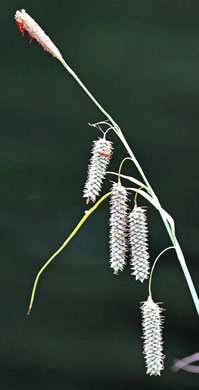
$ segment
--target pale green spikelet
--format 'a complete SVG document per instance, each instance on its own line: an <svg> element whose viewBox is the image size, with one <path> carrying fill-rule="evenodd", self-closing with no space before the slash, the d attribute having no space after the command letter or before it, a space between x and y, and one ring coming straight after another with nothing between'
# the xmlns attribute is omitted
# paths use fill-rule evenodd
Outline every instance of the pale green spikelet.
<svg viewBox="0 0 199 390"><path fill-rule="evenodd" d="M142 282L149 277L149 263L148 261L149 257L147 239L147 235L148 231L146 217L144 208L135 206L135 207L129 215L129 237L131 257L130 260L132 272L132 275L135 275L136 280L140 280Z"/></svg>
<svg viewBox="0 0 199 390"><path fill-rule="evenodd" d="M165 357L162 352L163 351L162 330L163 316L160 315L163 309L159 307L157 303L154 303L151 297L148 297L148 299L141 307L143 321L142 322L143 334L144 344L144 348L143 352L145 356L146 369L146 373L150 375L160 376L161 372L164 368L164 359Z"/></svg>
<svg viewBox="0 0 199 390"><path fill-rule="evenodd" d="M127 246L126 242L127 228L127 189L120 184L114 183L112 189L111 197L110 204L111 202L110 217L110 267L113 268L115 275L118 271L122 271L126 262L126 252Z"/></svg>

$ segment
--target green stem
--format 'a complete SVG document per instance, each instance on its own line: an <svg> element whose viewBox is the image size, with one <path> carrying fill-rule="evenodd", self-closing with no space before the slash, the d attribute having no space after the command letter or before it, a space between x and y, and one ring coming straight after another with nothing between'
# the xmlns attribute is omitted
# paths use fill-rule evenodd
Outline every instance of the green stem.
<svg viewBox="0 0 199 390"><path fill-rule="evenodd" d="M151 269L149 281L149 295L151 298L152 299L151 287L152 279L153 272L156 264L158 260L164 252L165 253L167 250L174 249L176 248L174 246L170 246L172 247L169 247L165 249L159 254L155 260Z"/></svg>
<svg viewBox="0 0 199 390"><path fill-rule="evenodd" d="M166 228L171 240L173 244L174 246L175 244L175 236L174 236L169 224L168 223L163 213L162 212L162 208L158 199L153 190L144 173L134 154L128 144L124 136L121 131L120 129L118 135L118 136L122 142L129 154L138 170L148 188L151 195L156 202L157 204L157 208L159 211Z"/></svg>
<svg viewBox="0 0 199 390"><path fill-rule="evenodd" d="M134 155L120 129L118 136L121 140L126 149L133 160L137 168L145 183L149 189L151 193L152 198L153 197L157 204L157 208L159 212L168 233L172 243L175 248L176 253L182 269L186 280L193 300L198 314L199 316L199 301L193 282L187 266L186 263L183 253L176 237L173 232L165 216L164 215L163 210L159 201L153 190L144 173L140 165L136 159Z"/></svg>
<svg viewBox="0 0 199 390"><path fill-rule="evenodd" d="M72 76L95 104L99 109L108 119L113 126L115 132L120 139L130 156L138 170L146 185L151 195L157 203L157 208L159 212L168 233L172 243L175 248L176 252L178 258L186 279L188 285L196 308L198 315L199 313L199 300L194 286L188 269L181 249L176 237L171 228L164 214L160 203L152 188L145 175L140 165L134 155L123 134L121 130L117 124L112 118L104 109L93 96L75 73L67 64L63 59L59 59L62 64L65 68Z"/></svg>
<svg viewBox="0 0 199 390"><path fill-rule="evenodd" d="M49 259L40 270L37 275L35 279L32 291L29 307L27 314L29 315L33 305L35 294L38 282L41 275L46 268L52 261L64 248L77 232L83 224L87 219L99 205L99 204L109 196L111 195L111 192L110 192L108 193L107 193L99 199L93 207L89 209L85 215L84 215L80 221L76 226L72 232L64 242L61 246Z"/></svg>
<svg viewBox="0 0 199 390"><path fill-rule="evenodd" d="M121 175L121 170L123 165L126 160L131 160L132 162L132 158L131 157L127 157L123 159L119 167L118 176L118 184L121 184L120 173Z"/></svg>
<svg viewBox="0 0 199 390"><path fill-rule="evenodd" d="M80 86L86 93L99 109L110 121L112 124L114 128L118 128L118 126L114 120L112 118L104 109L94 97L89 91L76 74L63 59L60 61L65 68L72 76L77 82Z"/></svg>

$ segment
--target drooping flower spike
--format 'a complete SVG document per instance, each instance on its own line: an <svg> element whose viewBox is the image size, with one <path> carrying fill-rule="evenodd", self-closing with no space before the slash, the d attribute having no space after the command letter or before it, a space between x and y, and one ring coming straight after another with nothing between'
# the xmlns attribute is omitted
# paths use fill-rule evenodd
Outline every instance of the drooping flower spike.
<svg viewBox="0 0 199 390"><path fill-rule="evenodd" d="M83 197L87 198L86 203L88 204L90 201L95 202L97 197L100 193L102 186L103 180L105 177L106 173L112 154L113 147L112 146L112 142L107 140L103 137L98 139L98 140L93 142L92 156L90 160L90 164L88 170L88 175L87 180L85 184Z"/></svg>
<svg viewBox="0 0 199 390"><path fill-rule="evenodd" d="M129 215L129 233L130 251L131 255L130 262L132 271L132 275L134 275L136 280L138 280L142 282L149 277L149 260L148 262L149 257L147 239L147 235L148 231L146 217L145 212L147 211L143 207L139 207L138 208L136 204L134 208Z"/></svg>
<svg viewBox="0 0 199 390"><path fill-rule="evenodd" d="M150 375L161 375L161 372L164 368L164 359L165 357L162 352L163 351L162 328L163 320L163 316L161 316L162 308L160 308L158 304L153 302L152 298L149 296L147 301L142 304L141 308L143 321L142 322L143 333L144 345L144 350L143 352L145 357L146 369L146 373Z"/></svg>
<svg viewBox="0 0 199 390"><path fill-rule="evenodd" d="M161 372L164 368L164 363L165 355L162 354L163 349L162 330L162 326L164 318L161 313L164 309L160 308L158 304L153 302L151 290L152 277L154 270L156 264L160 257L167 251L171 249L176 249L172 246L164 249L156 258L154 262L150 273L149 284L149 296L146 302L142 303L141 308L143 321L142 322L143 333L144 345L144 352L147 371L145 372L150 375L161 375Z"/></svg>
<svg viewBox="0 0 199 390"><path fill-rule="evenodd" d="M52 55L58 59L63 61L61 54L57 48L51 40L41 28L27 12L23 9L21 11L17 11L15 15L15 19L18 27L24 37L24 31L27 31L29 35L31 37L30 44L34 38L35 39L36 39L41 46Z"/></svg>
<svg viewBox="0 0 199 390"><path fill-rule="evenodd" d="M111 205L110 212L110 267L114 269L114 274L118 274L118 271L122 271L126 263L126 255L127 245L126 241L127 231L127 192L126 188L119 183L114 183L112 189L110 201Z"/></svg>

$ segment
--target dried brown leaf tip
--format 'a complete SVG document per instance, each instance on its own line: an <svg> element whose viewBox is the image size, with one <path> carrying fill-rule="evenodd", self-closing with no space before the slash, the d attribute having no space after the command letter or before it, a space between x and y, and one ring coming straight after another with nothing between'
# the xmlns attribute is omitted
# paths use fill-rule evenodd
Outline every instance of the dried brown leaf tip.
<svg viewBox="0 0 199 390"><path fill-rule="evenodd" d="M126 262L126 254L127 246L126 242L127 230L127 189L120 184L114 183L112 189L111 197L110 204L111 202L110 215L110 267L114 269L114 274L118 274L118 271L122 271Z"/></svg>
<svg viewBox="0 0 199 390"><path fill-rule="evenodd" d="M95 202L97 197L100 193L102 186L103 181L105 177L107 168L109 164L112 153L113 148L112 146L112 142L107 140L103 138L99 138L98 140L93 142L92 155L88 169L88 175L87 180L85 184L83 197L87 198L86 203L88 204L90 201Z"/></svg>
<svg viewBox="0 0 199 390"><path fill-rule="evenodd" d="M129 237L131 257L130 260L132 272L131 274L135 276L136 280L140 280L142 282L149 277L149 263L148 261L149 257L147 239L148 228L147 227L147 222L145 213L146 211L144 208L135 206L135 207L129 215Z"/></svg>
<svg viewBox="0 0 199 390"><path fill-rule="evenodd" d="M30 44L34 38L35 39L36 39L41 46L52 55L57 58L57 59L62 60L62 58L61 54L57 48L50 39L41 28L27 12L23 9L21 11L17 11L15 15L15 19L18 27L24 37L24 31L27 31L29 35L31 37Z"/></svg>
<svg viewBox="0 0 199 390"><path fill-rule="evenodd" d="M163 318L161 315L163 309L159 307L157 303L154 303L151 297L148 297L148 300L142 304L141 308L143 321L142 322L143 333L144 345L144 350L143 352L145 356L146 368L146 373L150 375L161 375L161 372L164 368L164 359L165 357L162 352L163 350L162 332L162 328Z"/></svg>

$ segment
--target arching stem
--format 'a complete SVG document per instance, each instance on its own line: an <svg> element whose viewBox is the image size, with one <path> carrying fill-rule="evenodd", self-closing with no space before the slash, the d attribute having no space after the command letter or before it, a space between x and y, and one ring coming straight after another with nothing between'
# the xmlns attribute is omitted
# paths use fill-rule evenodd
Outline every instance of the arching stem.
<svg viewBox="0 0 199 390"><path fill-rule="evenodd" d="M159 212L168 233L172 243L175 248L176 252L178 258L188 285L196 308L198 315L199 313L199 300L193 283L188 269L186 264L185 259L180 246L174 233L167 220L163 209L149 182L148 181L140 165L135 157L133 152L127 142L121 130L117 124L108 113L98 102L81 81L75 73L62 58L60 59L58 58L67 71L68 71L86 93L99 109L107 118L113 126L115 132L123 144L138 170L145 183L147 187L149 192L157 204L157 208Z"/></svg>
<svg viewBox="0 0 199 390"><path fill-rule="evenodd" d="M176 249L174 248L176 247L172 246L170 247L169 247L165 249L159 254L155 260L151 269L149 281L149 295L151 298L152 299L151 287L152 279L153 272L156 264L158 260L161 256L162 254L171 249Z"/></svg>

